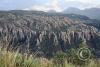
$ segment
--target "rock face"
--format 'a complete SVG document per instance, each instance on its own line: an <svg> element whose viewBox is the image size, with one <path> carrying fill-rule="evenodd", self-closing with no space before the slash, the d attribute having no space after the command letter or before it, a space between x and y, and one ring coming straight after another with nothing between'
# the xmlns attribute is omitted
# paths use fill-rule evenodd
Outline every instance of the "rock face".
<svg viewBox="0 0 100 67"><path fill-rule="evenodd" d="M98 29L92 26L91 26L81 23L81 21L75 20L74 21L70 19L66 16L60 15L55 15L42 12L30 11L1 11L0 14L0 38L1 46L5 46L6 42L7 44L6 46L10 47L14 49L18 49L22 52L27 52L31 53L35 52L40 55L45 56L52 56L55 52L59 51L63 51L64 53L67 49L74 48L78 48L80 43L83 41L87 44L86 45L92 48L96 51L100 50L100 33Z"/></svg>

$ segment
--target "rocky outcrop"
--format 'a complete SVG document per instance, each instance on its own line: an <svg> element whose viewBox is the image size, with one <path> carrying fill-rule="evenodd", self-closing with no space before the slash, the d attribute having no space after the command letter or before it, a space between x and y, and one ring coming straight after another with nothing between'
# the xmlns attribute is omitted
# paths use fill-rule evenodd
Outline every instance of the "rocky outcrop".
<svg viewBox="0 0 100 67"><path fill-rule="evenodd" d="M33 12L23 11L10 11L6 12L0 12L0 40L1 44L3 43L2 47L3 45L4 47L6 42L7 44L6 46L10 47L14 49L18 49L22 52L27 52L31 53L35 52L40 55L45 56L52 56L55 52L59 51L63 51L64 53L67 49L74 48L78 48L80 43L84 41L87 45L88 46L95 49L96 50L100 50L100 34L97 28L94 28L96 27L86 25L77 20L74 21L70 19L69 18L62 15L55 15L38 12L36 14L33 10Z"/></svg>

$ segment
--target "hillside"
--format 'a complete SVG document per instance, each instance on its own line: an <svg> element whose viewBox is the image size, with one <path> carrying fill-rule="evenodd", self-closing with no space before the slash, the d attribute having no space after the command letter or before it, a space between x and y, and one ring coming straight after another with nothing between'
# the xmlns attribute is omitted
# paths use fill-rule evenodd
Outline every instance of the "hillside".
<svg viewBox="0 0 100 67"><path fill-rule="evenodd" d="M89 48L93 48L96 53L99 51L100 51L100 34L99 29L94 26L89 25L82 23L84 21L78 20L72 20L71 18L67 17L69 15L59 14L55 14L55 15L51 13L40 12L36 11L25 11L16 10L12 11L0 11L0 38L1 46L6 46L11 47L16 50L17 49L19 49L22 53L24 52L31 53L35 52L40 55L47 57L49 57L53 56L53 54L59 51L67 52L65 51L71 48L78 48L82 42L86 43L86 44ZM7 45L3 45L6 43L7 43Z"/></svg>
<svg viewBox="0 0 100 67"><path fill-rule="evenodd" d="M69 8L64 10L63 13L69 14L72 13L77 14L84 15L92 19L96 19L100 20L100 14L99 16L100 12L100 8L90 8L82 10L81 10L77 8L71 7Z"/></svg>

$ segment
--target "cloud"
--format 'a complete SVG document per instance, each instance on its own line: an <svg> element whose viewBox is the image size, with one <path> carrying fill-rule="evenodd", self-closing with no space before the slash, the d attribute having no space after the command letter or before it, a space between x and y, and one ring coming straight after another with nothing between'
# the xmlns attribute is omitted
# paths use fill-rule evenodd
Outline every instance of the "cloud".
<svg viewBox="0 0 100 67"><path fill-rule="evenodd" d="M11 9L15 10L18 9L19 10L23 9L28 10L36 10L34 9L41 11L45 11L52 10L59 11L57 12L61 11L66 8L70 7L74 7L82 9L86 8L99 7L100 7L100 0L0 0L0 10L13 10Z"/></svg>
<svg viewBox="0 0 100 67"><path fill-rule="evenodd" d="M41 11L45 11L45 12L51 9L51 8L47 6L43 6L35 5L33 6L28 8L22 9L25 10L34 10Z"/></svg>
<svg viewBox="0 0 100 67"><path fill-rule="evenodd" d="M34 5L30 7L23 9L26 10L32 10L45 11L45 12L50 10L54 10L58 12L62 11L61 10L60 6L59 5L59 0L51 0L51 2L44 3L43 5Z"/></svg>
<svg viewBox="0 0 100 67"><path fill-rule="evenodd" d="M52 1L51 5L54 10L57 11L55 10L60 11L61 11L61 9L59 5L59 0L52 0Z"/></svg>

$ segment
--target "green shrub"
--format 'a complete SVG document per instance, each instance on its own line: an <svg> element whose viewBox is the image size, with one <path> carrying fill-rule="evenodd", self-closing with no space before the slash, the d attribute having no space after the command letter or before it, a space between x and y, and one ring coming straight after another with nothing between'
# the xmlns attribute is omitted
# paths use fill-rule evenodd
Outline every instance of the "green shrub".
<svg viewBox="0 0 100 67"><path fill-rule="evenodd" d="M67 53L66 56L68 63L71 63L75 65L76 66L84 67L85 66L90 63L88 62L91 60L85 60L87 61L82 60L78 57L77 52L79 50L75 49L71 49L66 52Z"/></svg>
<svg viewBox="0 0 100 67"><path fill-rule="evenodd" d="M63 67L65 67L66 55L66 54L62 52L57 52L59 53L56 53L53 59L54 61L53 62L57 65Z"/></svg>

